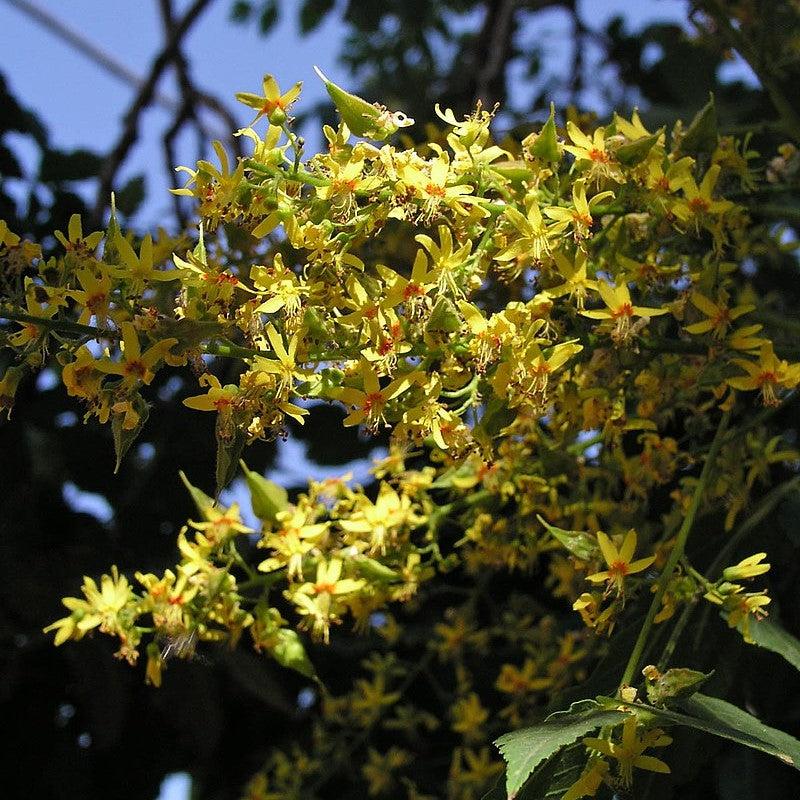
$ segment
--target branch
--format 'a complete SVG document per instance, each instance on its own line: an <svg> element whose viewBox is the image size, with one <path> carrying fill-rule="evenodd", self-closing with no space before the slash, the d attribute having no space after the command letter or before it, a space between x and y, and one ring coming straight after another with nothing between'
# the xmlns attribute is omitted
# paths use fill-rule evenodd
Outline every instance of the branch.
<svg viewBox="0 0 800 800"><path fill-rule="evenodd" d="M142 113L153 100L157 84L167 66L174 60L179 52L181 41L191 27L213 0L194 0L191 6L172 28L163 48L153 62L147 76L123 120L123 132L102 166L95 210L96 223L102 224L102 216L110 195L116 175L118 171L138 137L139 120Z"/></svg>
<svg viewBox="0 0 800 800"><path fill-rule="evenodd" d="M80 324L69 320L45 318L25 313L5 310L0 310L0 319L17 322L27 325L31 324L53 332L85 336L93 338L120 339L122 334L117 330Z"/></svg>
<svg viewBox="0 0 800 800"><path fill-rule="evenodd" d="M731 413L726 410L720 421L683 522L677 534L675 543L658 581L656 591L627 664L620 683L620 688L630 684L641 659L653 621L661 605L662 599L677 564L683 553L710 476L711 469L721 448Z"/></svg>

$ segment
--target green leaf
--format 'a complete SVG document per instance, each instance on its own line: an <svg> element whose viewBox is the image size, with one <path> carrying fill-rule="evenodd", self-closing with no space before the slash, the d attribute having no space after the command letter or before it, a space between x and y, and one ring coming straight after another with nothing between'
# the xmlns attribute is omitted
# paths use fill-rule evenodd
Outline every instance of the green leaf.
<svg viewBox="0 0 800 800"><path fill-rule="evenodd" d="M718 137L716 108L713 94L711 94L708 102L695 116L680 143L680 152L684 154L695 155L699 153L711 153L717 145Z"/></svg>
<svg viewBox="0 0 800 800"><path fill-rule="evenodd" d="M114 192L111 193L111 211L109 220L103 243L103 262L109 265L115 266L120 264L120 257L118 248L116 243L118 238L122 236L119 226L116 214L116 196Z"/></svg>
<svg viewBox="0 0 800 800"><path fill-rule="evenodd" d="M569 788L580 776L587 762L588 753L581 741L564 748L561 752L555 754L537 767L518 793L516 800L559 800Z"/></svg>
<svg viewBox="0 0 800 800"><path fill-rule="evenodd" d="M183 471L179 471L179 475L182 481L189 492L199 512L204 520L211 520L210 510L214 508L215 504L214 500L198 488L192 485Z"/></svg>
<svg viewBox="0 0 800 800"><path fill-rule="evenodd" d="M192 253L202 265L207 266L207 254L204 241L204 231L203 224L201 221L199 228L198 241L193 250Z"/></svg>
<svg viewBox="0 0 800 800"><path fill-rule="evenodd" d="M655 705L669 705L678 699L685 698L697 692L701 686L709 680L714 673L706 673L686 668L672 668L652 679L649 676L648 667L645 671L647 679L646 691L649 701Z"/></svg>
<svg viewBox="0 0 800 800"><path fill-rule="evenodd" d="M413 120L405 118L400 114L387 114L383 108L346 91L331 81L315 66L316 73L322 79L331 98L342 120L353 134L379 141L384 140L397 131L398 127L412 124Z"/></svg>
<svg viewBox="0 0 800 800"><path fill-rule="evenodd" d="M140 434L146 423L149 415L149 406L139 394L132 397L131 404L139 417L135 427L126 430L123 426L126 415L125 413L113 413L111 426L116 458L114 474L118 473L123 457Z"/></svg>
<svg viewBox="0 0 800 800"><path fill-rule="evenodd" d="M479 427L490 437L493 437L500 433L502 429L511 424L516 417L516 412L508 407L505 401L493 395L487 403L485 411L481 419Z"/></svg>
<svg viewBox="0 0 800 800"><path fill-rule="evenodd" d="M443 295L441 295L434 305L429 318L425 326L426 331L432 333L453 333L459 330L461 326L461 322L455 306L450 299Z"/></svg>
<svg viewBox="0 0 800 800"><path fill-rule="evenodd" d="M402 580L400 575L394 570L374 559L362 555L354 557L353 562L360 575L372 582L381 583L393 583Z"/></svg>
<svg viewBox="0 0 800 800"><path fill-rule="evenodd" d="M249 18L252 12L252 4L246 0L236 0L231 7L230 16L231 21L239 23L246 22Z"/></svg>
<svg viewBox="0 0 800 800"><path fill-rule="evenodd" d="M599 547L595 538L585 532L562 529L552 525L544 519L541 515L537 515L537 519L548 531L552 535L571 553L583 561L588 561L594 558L599 552Z"/></svg>
<svg viewBox="0 0 800 800"><path fill-rule="evenodd" d="M545 161L552 162L558 162L561 158L561 152L558 146L557 135L555 121L555 110L554 103L551 103L549 117L530 149L532 155Z"/></svg>
<svg viewBox="0 0 800 800"><path fill-rule="evenodd" d="M39 178L42 182L59 183L64 181L83 180L96 177L100 170L103 161L102 157L86 149L77 149L72 151L46 150L42 157L40 168Z"/></svg>
<svg viewBox="0 0 800 800"><path fill-rule="evenodd" d="M232 434L222 433L218 424L217 435L217 454L215 475L216 479L216 496L232 481L236 471L239 458L246 442L246 433L238 425Z"/></svg>
<svg viewBox="0 0 800 800"><path fill-rule="evenodd" d="M117 207L121 213L128 217L132 216L138 209L145 198L146 184L144 175L136 175L124 184L116 193L116 201Z"/></svg>
<svg viewBox="0 0 800 800"><path fill-rule="evenodd" d="M614 152L616 159L622 164L626 166L633 166L642 162L656 143L663 132L663 128L650 136L642 137L634 141L621 146Z"/></svg>
<svg viewBox="0 0 800 800"><path fill-rule="evenodd" d="M775 619L771 616L762 620L750 619L749 624L749 633L752 640L755 645L772 651L780 655L797 669L800 670L800 641L784 629Z"/></svg>
<svg viewBox="0 0 800 800"><path fill-rule="evenodd" d="M376 106L357 96L346 91L331 81L315 65L314 69L322 80L342 120L354 135L361 136L369 136L376 130L381 112Z"/></svg>
<svg viewBox="0 0 800 800"><path fill-rule="evenodd" d="M288 493L284 488L258 473L250 470L243 461L239 462L244 473L251 496L251 502L254 514L261 520L275 522L278 512L284 511L288 506Z"/></svg>
<svg viewBox="0 0 800 800"><path fill-rule="evenodd" d="M722 699L696 694L677 703L686 714L651 706L641 706L651 712L663 723L693 728L746 746L773 756L796 769L800 769L800 742L789 734L766 725L749 713Z"/></svg>
<svg viewBox="0 0 800 800"><path fill-rule="evenodd" d="M506 788L509 800L513 800L524 783L540 763L584 735L600 727L619 724L626 718L627 714L620 711L603 709L595 700L584 700L573 704L568 711L554 713L540 724L504 735L495 741L507 763Z"/></svg>
<svg viewBox="0 0 800 800"><path fill-rule="evenodd" d="M272 650L272 654L278 663L312 679L316 676L315 670L296 631L288 628L281 628L276 635L277 642Z"/></svg>
<svg viewBox="0 0 800 800"><path fill-rule="evenodd" d="M260 14L258 23L261 34L267 34L274 26L278 20L279 12L275 0L266 0Z"/></svg>
<svg viewBox="0 0 800 800"><path fill-rule="evenodd" d="M334 0L304 0L300 10L299 18L300 20L300 31L304 35L316 29L320 24L326 14L332 10L335 4Z"/></svg>

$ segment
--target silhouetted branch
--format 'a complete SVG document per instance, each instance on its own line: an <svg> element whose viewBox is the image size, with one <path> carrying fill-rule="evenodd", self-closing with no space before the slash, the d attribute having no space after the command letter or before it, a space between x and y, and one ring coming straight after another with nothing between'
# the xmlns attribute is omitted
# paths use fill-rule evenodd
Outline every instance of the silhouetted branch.
<svg viewBox="0 0 800 800"><path fill-rule="evenodd" d="M103 212L108 204L115 177L121 166L138 137L140 115L153 102L156 86L164 71L174 60L179 52L182 39L213 0L195 0L186 12L172 27L166 39L164 47L154 60L147 76L123 120L123 130L116 144L107 157L101 170L95 211L96 223L101 224Z"/></svg>

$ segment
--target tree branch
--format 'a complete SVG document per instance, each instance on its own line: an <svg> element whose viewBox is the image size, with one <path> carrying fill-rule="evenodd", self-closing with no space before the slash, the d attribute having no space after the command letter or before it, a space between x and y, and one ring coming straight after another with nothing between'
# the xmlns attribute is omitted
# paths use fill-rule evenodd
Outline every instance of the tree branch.
<svg viewBox="0 0 800 800"><path fill-rule="evenodd" d="M104 162L101 172L95 210L95 224L101 225L103 213L107 205L116 175L118 171L138 137L139 131L139 121L142 113L153 101L157 84L168 65L173 62L179 52L182 39L213 0L195 0L183 16L175 23L166 39L165 45L153 62L147 75L123 120L123 130L116 144Z"/></svg>

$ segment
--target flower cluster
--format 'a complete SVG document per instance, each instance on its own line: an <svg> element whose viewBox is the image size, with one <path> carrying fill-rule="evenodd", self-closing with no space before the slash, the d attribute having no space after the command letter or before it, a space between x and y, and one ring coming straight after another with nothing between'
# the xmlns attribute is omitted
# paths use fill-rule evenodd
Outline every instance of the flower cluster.
<svg viewBox="0 0 800 800"><path fill-rule="evenodd" d="M796 353L756 314L762 301L741 280L740 264L776 235L724 192L755 180L746 160L732 170L723 157L738 145L725 136L703 157L683 146L692 137L647 130L636 113L600 128L574 117L559 134L553 119L521 141L492 142L492 114L479 106L466 119L437 108L445 130L434 142L402 149L384 140L411 121L326 84L343 121L324 130L328 149L306 160L288 113L301 87L283 93L268 75L261 94L236 95L258 114L241 132L252 152L234 163L216 142L217 164L199 160L179 194L195 198L200 236L189 250L180 238L123 235L113 212L107 231L85 234L78 216L56 237L61 249L50 257L0 224L0 344L15 362L0 377L0 409L9 414L24 374L50 364L90 417L112 425L118 461L148 421L148 387L159 370L194 371L199 387L183 403L216 416L218 490L234 478L244 446L285 434L288 419L302 425L315 401L340 406L343 425L391 431L390 454L373 468L373 487L314 481L290 503L286 491L244 468L260 528L249 530L235 505L227 508L190 486L200 516L178 535L179 564L160 575L136 573L134 585L114 569L64 602L71 614L49 626L58 645L96 629L119 638L119 656L133 664L144 649L147 680L158 686L171 657L190 658L205 641L236 645L245 633L255 648L310 678L315 672L303 641L329 642L333 628L349 618L357 631L381 641L348 694L323 693L313 755L286 747L248 788L249 797L288 797L329 778L330 764L355 745L347 730L401 732L405 745L369 750L361 774L370 795L423 796L407 770L415 751L443 725L452 739L447 777L451 798L479 798L501 768L486 745L487 736L536 718L551 695L585 678L588 663L630 607L650 595L681 534L699 485L700 512L723 509L721 529L730 530L772 469L799 459L790 445L770 435L764 421L800 382ZM656 625L705 596L749 640L749 621L761 617L770 598L739 583L767 571L761 553L724 570L718 580L700 574L684 555L661 595ZM667 764L644 751L670 743L665 733L630 715L617 737L586 738L587 767L565 797L593 796L601 784L627 788L636 768L665 772ZM403 658L404 625L389 612L401 605L416 614L438 582L465 603L444 605L421 658ZM495 604L487 587L494 576L527 581L537 569L558 615L516 589L506 608ZM765 407L719 442L712 477L696 478L718 412L738 416L755 403ZM419 679L447 698L448 720L404 694ZM235 358L242 368L224 385L218 365ZM436 659L450 676L443 686L429 668Z"/></svg>

